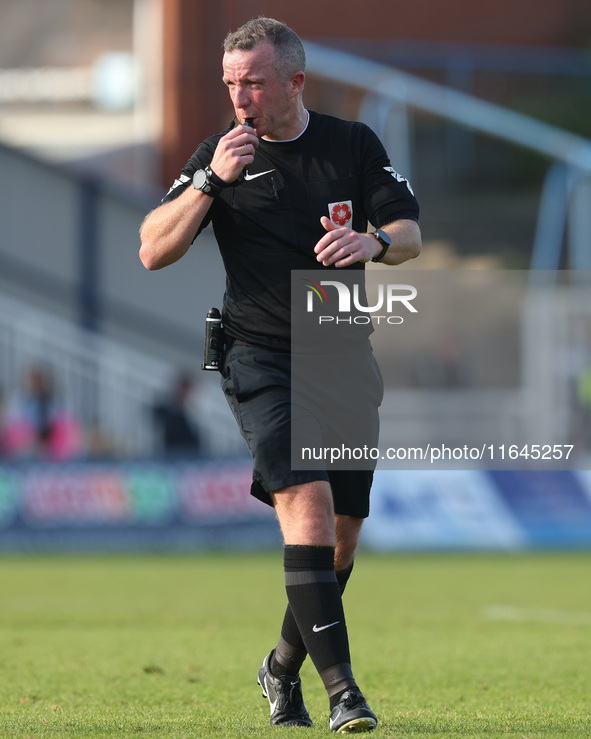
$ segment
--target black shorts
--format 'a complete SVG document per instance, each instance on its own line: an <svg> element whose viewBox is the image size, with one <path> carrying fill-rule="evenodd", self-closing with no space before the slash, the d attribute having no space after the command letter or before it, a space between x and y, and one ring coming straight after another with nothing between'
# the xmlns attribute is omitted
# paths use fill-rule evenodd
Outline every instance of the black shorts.
<svg viewBox="0 0 591 739"><path fill-rule="evenodd" d="M271 493L282 488L317 480L328 481L331 485L336 513L361 518L369 516L369 499L374 470L366 462L363 469L334 469L316 464L313 469L292 469L291 458L292 413L291 376L291 357L290 353L230 342L221 369L223 391L253 458L253 477L251 495L272 506ZM370 351L365 358L371 378L379 377L379 389L373 392L369 401L365 398L361 411L376 432L374 442L377 446L377 414L383 388L375 360ZM363 420L356 411L356 423L361 425Z"/></svg>

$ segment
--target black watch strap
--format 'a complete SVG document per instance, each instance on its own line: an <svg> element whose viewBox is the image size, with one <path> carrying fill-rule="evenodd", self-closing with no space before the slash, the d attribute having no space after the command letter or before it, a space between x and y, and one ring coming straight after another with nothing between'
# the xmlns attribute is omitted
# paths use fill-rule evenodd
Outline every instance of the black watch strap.
<svg viewBox="0 0 591 739"><path fill-rule="evenodd" d="M381 261L387 252L391 244L391 239L385 232L380 229L376 229L373 235L383 247L380 253L374 257L373 257L371 261L376 263Z"/></svg>
<svg viewBox="0 0 591 739"><path fill-rule="evenodd" d="M216 187L221 189L225 188L230 187L232 183L227 183L221 178L212 170L209 165L205 170L208 176L210 183Z"/></svg>

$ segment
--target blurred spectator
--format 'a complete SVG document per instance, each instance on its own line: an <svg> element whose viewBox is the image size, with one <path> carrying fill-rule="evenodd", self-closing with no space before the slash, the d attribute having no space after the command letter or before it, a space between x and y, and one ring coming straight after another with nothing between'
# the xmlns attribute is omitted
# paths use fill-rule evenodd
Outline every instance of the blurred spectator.
<svg viewBox="0 0 591 739"><path fill-rule="evenodd" d="M53 461L64 461L81 456L83 449L83 435L80 423L57 397L53 378L49 370L40 366L32 366L23 375L21 386L6 402L0 431L0 449L3 455L10 459L47 459Z"/></svg>
<svg viewBox="0 0 591 739"><path fill-rule="evenodd" d="M181 374L174 383L169 394L153 408L154 418L161 435L163 450L167 456L173 455L177 457L188 456L194 457L200 453L201 445L198 431L191 417L190 404L195 385L193 378L186 374Z"/></svg>

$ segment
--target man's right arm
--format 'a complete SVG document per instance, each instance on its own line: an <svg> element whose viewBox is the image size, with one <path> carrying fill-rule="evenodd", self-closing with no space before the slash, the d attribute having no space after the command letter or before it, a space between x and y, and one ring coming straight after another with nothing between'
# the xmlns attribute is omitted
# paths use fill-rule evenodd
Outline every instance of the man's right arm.
<svg viewBox="0 0 591 739"><path fill-rule="evenodd" d="M158 207L147 215L140 229L141 245L139 254L142 264L149 270L158 270L179 260L189 249L201 224L213 202L213 198L189 185L179 197Z"/></svg>
<svg viewBox="0 0 591 739"><path fill-rule="evenodd" d="M140 229L141 245L139 254L141 262L148 270L157 270L176 262L188 251L197 233L213 202L213 198L194 188L190 182L183 193L174 199L159 206L146 217ZM220 139L215 149L210 165L214 173L226 183L232 183L237 179L244 167L252 164L259 143L253 128L246 126L236 126Z"/></svg>

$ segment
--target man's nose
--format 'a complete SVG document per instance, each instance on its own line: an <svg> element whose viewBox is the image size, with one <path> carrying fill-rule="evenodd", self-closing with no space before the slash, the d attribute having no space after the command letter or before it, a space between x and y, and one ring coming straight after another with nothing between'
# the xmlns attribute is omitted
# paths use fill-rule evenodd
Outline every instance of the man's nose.
<svg viewBox="0 0 591 739"><path fill-rule="evenodd" d="M235 91L234 98L234 104L236 108L246 109L250 103L250 96L247 89L238 87Z"/></svg>

